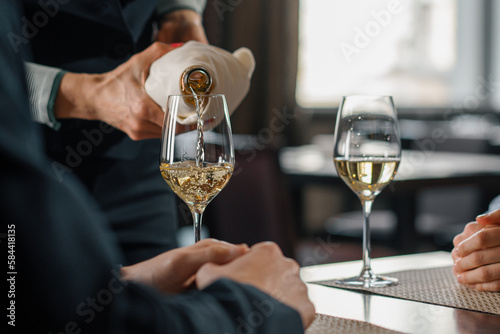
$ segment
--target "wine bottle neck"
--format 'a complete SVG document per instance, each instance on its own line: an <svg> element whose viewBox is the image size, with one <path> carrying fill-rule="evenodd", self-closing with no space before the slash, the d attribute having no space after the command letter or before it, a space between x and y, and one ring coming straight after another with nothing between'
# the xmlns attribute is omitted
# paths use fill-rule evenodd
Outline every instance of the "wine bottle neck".
<svg viewBox="0 0 500 334"><path fill-rule="evenodd" d="M193 66L186 69L183 73L181 79L181 89L182 93L190 95L194 94L198 95L207 94L211 91L212 87L212 79L207 69L202 66Z"/></svg>

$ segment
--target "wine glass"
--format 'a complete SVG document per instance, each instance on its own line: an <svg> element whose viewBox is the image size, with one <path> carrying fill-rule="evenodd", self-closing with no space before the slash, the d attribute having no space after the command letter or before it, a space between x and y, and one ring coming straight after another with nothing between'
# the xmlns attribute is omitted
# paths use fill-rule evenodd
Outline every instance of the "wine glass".
<svg viewBox="0 0 500 334"><path fill-rule="evenodd" d="M342 99L338 112L335 131L334 162L337 171L340 177L360 199L363 209L364 220L363 233L363 267L359 276L340 280L336 283L343 285L370 287L383 287L397 284L397 279L374 274L371 268L371 254L369 217L374 199L393 179L396 174L401 158L401 146L396 109L391 96L347 96Z"/></svg>
<svg viewBox="0 0 500 334"><path fill-rule="evenodd" d="M188 206L192 214L195 234L195 242L199 241L200 237L203 212L208 204L225 186L232 175L235 161L232 134L228 109L224 95L219 94L211 95L172 95L168 97L161 141L160 164L160 171L165 181L171 188Z"/></svg>

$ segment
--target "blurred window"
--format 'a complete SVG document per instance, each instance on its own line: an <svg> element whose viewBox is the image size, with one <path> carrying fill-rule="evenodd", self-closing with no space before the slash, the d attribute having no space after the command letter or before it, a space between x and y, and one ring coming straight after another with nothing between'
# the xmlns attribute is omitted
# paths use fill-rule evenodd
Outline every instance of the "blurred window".
<svg viewBox="0 0 500 334"><path fill-rule="evenodd" d="M398 108L458 108L473 109L500 105L500 82L495 82L495 71L500 72L497 36L493 31L500 28L493 18L495 12L499 12L500 6L497 1L483 0L300 0L299 29L299 58L296 93L297 103L305 109L336 108L343 95L360 94L393 95Z"/></svg>

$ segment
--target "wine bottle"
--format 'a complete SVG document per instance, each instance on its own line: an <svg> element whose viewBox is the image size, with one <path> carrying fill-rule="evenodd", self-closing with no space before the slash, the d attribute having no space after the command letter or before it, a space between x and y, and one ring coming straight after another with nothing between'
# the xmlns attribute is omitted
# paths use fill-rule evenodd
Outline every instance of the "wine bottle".
<svg viewBox="0 0 500 334"><path fill-rule="evenodd" d="M185 70L181 76L180 82L180 86L182 94L187 95L204 95L209 94L213 87L213 83L212 78L208 70L202 66L197 65L189 67Z"/></svg>

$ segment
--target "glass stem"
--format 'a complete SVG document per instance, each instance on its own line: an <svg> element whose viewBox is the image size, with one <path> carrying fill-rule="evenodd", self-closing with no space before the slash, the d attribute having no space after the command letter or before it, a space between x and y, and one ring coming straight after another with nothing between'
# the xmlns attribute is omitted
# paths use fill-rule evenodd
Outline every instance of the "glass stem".
<svg viewBox="0 0 500 334"><path fill-rule="evenodd" d="M364 217L363 236L363 269L361 275L366 279L370 279L374 275L371 268L371 242L370 233L369 218L371 211L373 201L366 200L362 201L363 213Z"/></svg>
<svg viewBox="0 0 500 334"><path fill-rule="evenodd" d="M193 208L192 207L191 211L193 219L194 232L195 236L195 243L201 240L201 228L203 212L205 210L201 210Z"/></svg>

